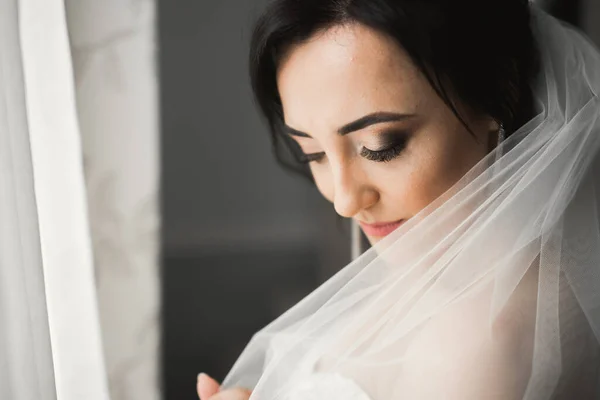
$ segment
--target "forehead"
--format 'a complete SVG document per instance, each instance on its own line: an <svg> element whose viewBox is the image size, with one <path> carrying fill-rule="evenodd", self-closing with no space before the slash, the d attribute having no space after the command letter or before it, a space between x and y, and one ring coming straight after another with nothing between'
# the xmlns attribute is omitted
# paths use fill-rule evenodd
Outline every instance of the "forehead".
<svg viewBox="0 0 600 400"><path fill-rule="evenodd" d="M372 112L385 111L395 112L418 113L420 108L424 107L434 92L406 54L391 38L361 25L347 25L332 28L316 35L308 41L290 49L279 65L277 80L284 111L286 123L296 129L321 130L335 129L343 124Z"/></svg>

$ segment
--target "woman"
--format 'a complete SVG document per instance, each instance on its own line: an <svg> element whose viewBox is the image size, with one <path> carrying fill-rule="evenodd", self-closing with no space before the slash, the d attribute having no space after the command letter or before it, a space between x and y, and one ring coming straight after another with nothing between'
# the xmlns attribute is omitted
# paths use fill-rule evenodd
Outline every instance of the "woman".
<svg viewBox="0 0 600 400"><path fill-rule="evenodd" d="M222 387L203 374L197 384L201 399L263 399L594 399L600 397L600 297L600 228L598 186L600 134L600 54L582 36L535 9L525 0L274 0L256 27L251 50L251 78L258 103L269 124L277 155L288 148L298 161L305 163L321 194L332 202L337 213L358 223L373 247L312 294L254 337Z"/></svg>

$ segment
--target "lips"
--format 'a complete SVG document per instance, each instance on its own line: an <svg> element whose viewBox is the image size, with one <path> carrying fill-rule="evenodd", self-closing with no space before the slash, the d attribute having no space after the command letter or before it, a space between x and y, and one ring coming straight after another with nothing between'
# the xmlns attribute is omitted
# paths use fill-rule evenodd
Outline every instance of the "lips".
<svg viewBox="0 0 600 400"><path fill-rule="evenodd" d="M406 220L397 220L399 221L380 223L368 224L363 222L359 222L360 225L363 231L367 236L378 237L384 237L388 235L398 228Z"/></svg>

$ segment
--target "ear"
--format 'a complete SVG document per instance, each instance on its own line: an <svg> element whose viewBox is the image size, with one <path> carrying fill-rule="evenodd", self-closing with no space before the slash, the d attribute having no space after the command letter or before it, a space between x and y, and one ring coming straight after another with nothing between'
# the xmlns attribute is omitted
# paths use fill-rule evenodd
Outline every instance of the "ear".
<svg viewBox="0 0 600 400"><path fill-rule="evenodd" d="M496 119L489 117L489 124L488 122L489 127L489 131L495 134L499 131L500 127L500 124Z"/></svg>

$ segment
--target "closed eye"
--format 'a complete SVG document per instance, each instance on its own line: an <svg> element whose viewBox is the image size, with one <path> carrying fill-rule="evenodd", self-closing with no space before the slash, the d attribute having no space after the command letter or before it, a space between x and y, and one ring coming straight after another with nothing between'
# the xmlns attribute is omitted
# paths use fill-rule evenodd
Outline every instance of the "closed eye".
<svg viewBox="0 0 600 400"><path fill-rule="evenodd" d="M400 155L406 146L406 141L402 141L394 144L387 148L379 150L371 150L365 147L363 147L360 153L362 157L368 160L378 162L387 162L391 161Z"/></svg>
<svg viewBox="0 0 600 400"><path fill-rule="evenodd" d="M376 162L388 162L398 157L406 147L410 136L405 132L388 132L382 136L385 138L383 147L377 150L373 150L366 147L363 147L360 152L360 156L368 160ZM313 162L321 162L325 156L325 152L306 153L300 152L299 161L306 164Z"/></svg>
<svg viewBox="0 0 600 400"><path fill-rule="evenodd" d="M302 153L300 156L300 162L306 164L313 162L317 162L321 161L324 157L325 156L325 152L318 152L316 153L312 153L306 154Z"/></svg>

